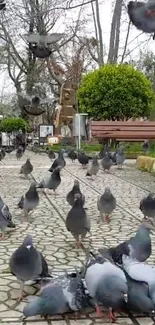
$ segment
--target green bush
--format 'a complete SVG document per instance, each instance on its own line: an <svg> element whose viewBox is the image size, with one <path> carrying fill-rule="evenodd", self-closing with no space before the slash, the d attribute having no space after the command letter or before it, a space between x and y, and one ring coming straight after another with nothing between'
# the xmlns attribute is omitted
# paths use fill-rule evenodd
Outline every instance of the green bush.
<svg viewBox="0 0 155 325"><path fill-rule="evenodd" d="M29 126L27 122L24 119L20 118L14 118L10 117L12 118L7 118L3 119L0 123L0 131L3 132L10 133L21 130L24 131L24 130L28 130Z"/></svg>
<svg viewBox="0 0 155 325"><path fill-rule="evenodd" d="M121 64L123 65L106 65L97 70L93 72L88 73L83 79L80 87L78 92L78 96L80 107L80 111L88 113L92 117L97 120L102 119L115 120L128 119L132 117L136 118L137 117L149 116L151 110L153 105L154 99L154 94L152 90L150 81L146 77L143 73L137 70L132 66Z"/></svg>

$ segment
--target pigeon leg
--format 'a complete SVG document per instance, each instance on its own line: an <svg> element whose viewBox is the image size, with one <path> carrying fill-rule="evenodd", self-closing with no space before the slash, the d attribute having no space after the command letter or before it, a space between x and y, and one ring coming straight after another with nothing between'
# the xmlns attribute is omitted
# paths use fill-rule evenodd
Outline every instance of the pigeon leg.
<svg viewBox="0 0 155 325"><path fill-rule="evenodd" d="M98 304L94 305L96 306L96 316L100 318L101 317L103 317L103 314L101 310L99 305Z"/></svg>
<svg viewBox="0 0 155 325"><path fill-rule="evenodd" d="M24 210L24 218L27 218L28 216L28 211L26 210Z"/></svg>
<svg viewBox="0 0 155 325"><path fill-rule="evenodd" d="M110 221L110 217L107 213L104 217L104 222L105 222L109 223Z"/></svg>
<svg viewBox="0 0 155 325"><path fill-rule="evenodd" d="M19 282L20 282L20 289L19 293L18 302L19 302L27 295L24 291L23 288L24 290L24 283L21 279Z"/></svg>
<svg viewBox="0 0 155 325"><path fill-rule="evenodd" d="M0 235L0 240L3 240L5 236L5 234L3 230L2 233Z"/></svg>
<svg viewBox="0 0 155 325"><path fill-rule="evenodd" d="M112 322L116 322L116 317L113 311L112 312L112 308L109 308L108 319Z"/></svg>

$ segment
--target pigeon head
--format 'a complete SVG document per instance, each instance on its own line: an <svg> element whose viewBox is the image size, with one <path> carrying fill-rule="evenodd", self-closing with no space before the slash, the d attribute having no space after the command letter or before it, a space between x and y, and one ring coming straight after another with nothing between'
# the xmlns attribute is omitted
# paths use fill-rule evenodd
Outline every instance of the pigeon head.
<svg viewBox="0 0 155 325"><path fill-rule="evenodd" d="M74 186L78 186L79 188L79 181L78 180L74 180Z"/></svg>
<svg viewBox="0 0 155 325"><path fill-rule="evenodd" d="M29 248L33 246L33 237L30 235L29 235L24 239L23 244L25 247Z"/></svg>
<svg viewBox="0 0 155 325"><path fill-rule="evenodd" d="M111 194L110 188L108 187L105 188L105 193L109 194L110 192Z"/></svg>
<svg viewBox="0 0 155 325"><path fill-rule="evenodd" d="M26 163L30 163L30 158L27 158Z"/></svg>

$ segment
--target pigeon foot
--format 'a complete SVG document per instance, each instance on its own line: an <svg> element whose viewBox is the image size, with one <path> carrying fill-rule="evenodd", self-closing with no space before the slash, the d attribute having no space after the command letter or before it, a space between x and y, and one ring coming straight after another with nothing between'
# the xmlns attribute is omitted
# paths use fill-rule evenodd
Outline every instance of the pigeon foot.
<svg viewBox="0 0 155 325"><path fill-rule="evenodd" d="M116 317L113 311L110 309L108 315L108 319L112 322L116 322Z"/></svg>
<svg viewBox="0 0 155 325"><path fill-rule="evenodd" d="M22 294L21 292L19 296L17 299L18 302L20 303L27 295L27 293L23 291L22 290Z"/></svg>
<svg viewBox="0 0 155 325"><path fill-rule="evenodd" d="M96 309L96 316L99 318L103 317L103 314L99 306L97 304Z"/></svg>
<svg viewBox="0 0 155 325"><path fill-rule="evenodd" d="M109 215L105 215L104 218L104 222L105 222L109 223L110 221L110 216Z"/></svg>

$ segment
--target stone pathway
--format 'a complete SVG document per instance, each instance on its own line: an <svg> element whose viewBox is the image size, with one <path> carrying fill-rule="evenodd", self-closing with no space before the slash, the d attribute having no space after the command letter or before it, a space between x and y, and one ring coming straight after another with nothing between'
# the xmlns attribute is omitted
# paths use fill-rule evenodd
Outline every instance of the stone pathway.
<svg viewBox="0 0 155 325"><path fill-rule="evenodd" d="M66 201L66 195L71 188L75 178L80 179L82 192L86 195L86 207L91 220L92 242L87 237L83 245L95 251L103 245L107 247L121 242L133 234L136 230L143 216L139 210L139 203L141 198L146 194L149 189L154 190L154 178L150 175L136 170L133 164L126 164L123 170L119 170L114 166L109 173L104 173L101 169L95 181L89 180L85 177L86 171L82 169L78 162L73 163L66 159L67 163L65 170L62 171L62 182L58 190L59 195L55 198L52 193L45 195L40 191L40 204L34 213L29 218L29 222L23 222L21 216L21 211L17 209L17 203L21 196L28 188L30 184L30 180L26 180L19 175L20 166L25 162L26 158L30 157L34 167L33 176L37 181L49 173L47 171L51 164L49 159L45 154L37 155L27 151L21 161L17 161L14 153L7 155L4 161L6 165L0 164L0 179L1 189L0 194L4 200L9 206L17 226L15 231L10 233L5 240L0 241L0 323L4 324L17 325L26 324L33 325L38 324L43 325L47 324L58 325L79 325L108 324L108 319L95 319L95 314L83 315L76 321L69 318L67 321L62 318L56 317L47 321L43 321L38 317L23 320L22 311L25 304L26 300L18 304L14 299L17 294L19 286L15 278L9 272L8 264L11 254L21 243L27 234L32 234L34 238L34 242L37 248L43 253L49 265L50 270L53 274L57 274L66 270L74 270L74 267L80 267L85 259L85 255L83 251L75 249L75 243L73 237L66 229L64 222L69 209L68 203ZM113 214L110 224L104 224L99 221L96 202L99 195L103 193L105 186L109 186L117 201L117 208ZM145 324L152 325L153 321L148 318L139 318L135 317L131 319L119 314L118 324L133 324L138 325ZM30 295L37 293L37 287L27 284L24 290ZM155 259L155 249L153 249L153 253L148 262L154 263ZM153 244L155 248L155 238L152 238Z"/></svg>

